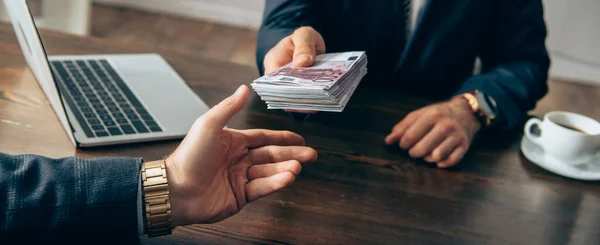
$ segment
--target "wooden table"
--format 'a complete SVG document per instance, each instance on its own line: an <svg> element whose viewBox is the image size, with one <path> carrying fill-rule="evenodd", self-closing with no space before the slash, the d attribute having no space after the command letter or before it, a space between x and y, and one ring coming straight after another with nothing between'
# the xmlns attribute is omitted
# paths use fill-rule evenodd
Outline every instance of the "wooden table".
<svg viewBox="0 0 600 245"><path fill-rule="evenodd" d="M281 112L265 110L265 104L253 96L248 106L229 125L236 128L263 128L292 130L304 136L308 145L318 149L320 159L315 163L304 165L302 172L291 187L248 205L237 215L220 223L176 228L173 236L153 239L141 239L144 244L173 244L181 243L226 244L252 243L269 244L583 244L600 244L600 188L597 183L571 180L550 173L529 162L519 151L521 130L485 138L477 142L459 166L451 170L436 169L408 157L406 153L384 145L383 140L391 127L410 111L425 105L428 101L388 91L363 87L357 92L344 113L321 113L305 123L297 124ZM17 45L12 28L0 23L0 149L7 153L32 153L58 157L75 155L80 157L125 156L155 159L171 152L177 145L177 141L159 142L87 149L76 149L71 145L28 68ZM45 44L50 54L157 52L161 54L205 101L212 106L231 93L242 83L247 83L257 76L255 69L148 47L126 47L100 40L71 36L54 32L43 32ZM569 110L600 118L600 88L550 81L550 93L540 103L533 115L540 115L550 110Z"/></svg>

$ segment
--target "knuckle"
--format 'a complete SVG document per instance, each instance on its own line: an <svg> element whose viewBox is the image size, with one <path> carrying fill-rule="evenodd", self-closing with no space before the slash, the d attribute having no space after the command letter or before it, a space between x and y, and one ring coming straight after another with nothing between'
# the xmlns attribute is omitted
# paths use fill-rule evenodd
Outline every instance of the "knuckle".
<svg viewBox="0 0 600 245"><path fill-rule="evenodd" d="M257 136L259 137L256 137L262 139L266 139L268 138L267 131L265 130L261 130L257 132Z"/></svg>
<svg viewBox="0 0 600 245"><path fill-rule="evenodd" d="M436 120L441 118L442 117L442 113L440 109L434 108L432 108L428 113L428 117L433 120Z"/></svg>
<svg viewBox="0 0 600 245"><path fill-rule="evenodd" d="M442 132L447 135L455 131L456 127L456 123L454 121L450 120L445 120L441 122L440 123L440 127Z"/></svg>
<svg viewBox="0 0 600 245"><path fill-rule="evenodd" d="M275 162L276 158L275 154L276 148L275 150L274 146L267 146L266 150L267 156L269 162Z"/></svg>
<svg viewBox="0 0 600 245"><path fill-rule="evenodd" d="M209 119L207 114L202 116L198 117L194 123L191 130L190 131L194 130L195 131L208 129L207 122L208 121L210 121L210 117Z"/></svg>
<svg viewBox="0 0 600 245"><path fill-rule="evenodd" d="M292 133L291 132L286 130L287 131L283 131L282 130L281 135L283 142L289 142L292 137Z"/></svg>

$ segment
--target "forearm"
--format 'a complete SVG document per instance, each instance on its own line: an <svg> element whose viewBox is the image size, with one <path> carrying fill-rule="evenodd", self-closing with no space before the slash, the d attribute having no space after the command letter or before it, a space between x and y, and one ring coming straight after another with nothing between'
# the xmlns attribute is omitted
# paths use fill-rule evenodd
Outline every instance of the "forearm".
<svg viewBox="0 0 600 245"><path fill-rule="evenodd" d="M138 189L141 159L117 158L102 158L90 160L75 158L53 159L31 155L21 155L15 156L0 154L0 216L0 230L2 239L16 239L20 240L39 239L56 241L81 238L94 239L111 239L136 241L138 237L138 203Z"/></svg>

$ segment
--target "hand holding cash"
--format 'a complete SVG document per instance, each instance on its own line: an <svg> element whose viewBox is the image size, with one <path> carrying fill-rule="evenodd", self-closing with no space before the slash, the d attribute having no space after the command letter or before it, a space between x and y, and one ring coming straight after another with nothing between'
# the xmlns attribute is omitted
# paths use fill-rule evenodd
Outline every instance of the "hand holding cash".
<svg viewBox="0 0 600 245"><path fill-rule="evenodd" d="M251 85L263 101L267 103L268 109L283 109L300 110L342 112L360 82L367 72L367 58L365 52L344 52L342 53L329 53L316 56L314 65L307 67L297 67L292 63L287 64L272 72L253 81Z"/></svg>

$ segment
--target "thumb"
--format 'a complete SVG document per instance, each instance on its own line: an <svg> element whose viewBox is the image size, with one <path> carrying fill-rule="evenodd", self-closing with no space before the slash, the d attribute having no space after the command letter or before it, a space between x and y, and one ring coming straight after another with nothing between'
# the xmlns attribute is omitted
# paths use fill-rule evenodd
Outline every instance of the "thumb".
<svg viewBox="0 0 600 245"><path fill-rule="evenodd" d="M224 128L232 117L243 108L248 98L249 91L247 85L241 85L234 94L222 101L207 112L202 116L202 120L207 129L220 129Z"/></svg>
<svg viewBox="0 0 600 245"><path fill-rule="evenodd" d="M301 67L310 66L315 62L315 58L317 53L324 53L324 42L320 34L310 27L301 27L294 32L291 37L294 45L293 61L295 66Z"/></svg>

